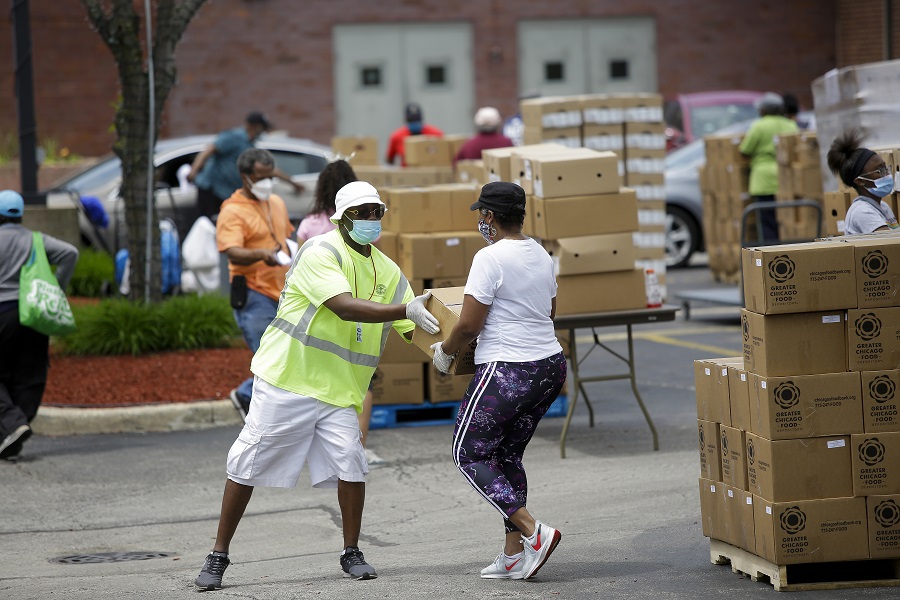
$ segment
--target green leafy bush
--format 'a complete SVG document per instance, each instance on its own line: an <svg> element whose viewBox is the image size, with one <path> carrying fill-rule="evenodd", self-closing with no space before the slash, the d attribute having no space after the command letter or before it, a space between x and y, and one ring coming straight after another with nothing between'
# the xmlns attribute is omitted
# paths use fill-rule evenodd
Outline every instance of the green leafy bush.
<svg viewBox="0 0 900 600"><path fill-rule="evenodd" d="M162 351L222 347L230 347L241 335L235 323L227 298L216 295L174 297L158 304L137 303L122 299L105 300L95 305L77 305L72 307L77 326L76 331L57 340L60 352L64 354L85 355L115 355L128 354L137 355Z"/></svg>
<svg viewBox="0 0 900 600"><path fill-rule="evenodd" d="M107 285L114 286L114 264L113 257L106 253L89 248L84 248L79 251L79 256L73 276L69 283L66 294L70 296L93 297L102 297Z"/></svg>

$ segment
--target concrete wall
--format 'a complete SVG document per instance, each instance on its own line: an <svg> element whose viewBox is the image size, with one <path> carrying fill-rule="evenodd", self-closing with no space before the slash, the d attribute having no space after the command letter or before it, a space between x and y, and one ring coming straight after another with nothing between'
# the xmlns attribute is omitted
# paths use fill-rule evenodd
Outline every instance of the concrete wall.
<svg viewBox="0 0 900 600"><path fill-rule="evenodd" d="M178 50L179 83L168 101L163 126L164 137L213 132L239 124L248 109L261 108L293 135L328 143L334 128L331 28L338 23L368 23L464 21L473 23L476 105L492 104L508 115L516 110L518 88L516 23L523 19L611 18L644 14L656 18L659 91L665 95L712 89L744 88L795 92L803 103L810 106L809 81L837 65L835 38L838 8L852 12L857 4L878 4L873 0L769 0L708 2L699 0L539 0L393 0L375 3L364 0L264 0L217 0L206 3L184 36ZM109 131L118 92L116 70L109 52L89 25L79 2L31 2L39 139L51 138L84 156L108 152L114 136ZM16 132L13 89L12 43L0 44L0 105L10 109L0 111L0 139ZM849 36L870 37L865 27L857 27ZM397 122L402 120L402 107L398 107Z"/></svg>

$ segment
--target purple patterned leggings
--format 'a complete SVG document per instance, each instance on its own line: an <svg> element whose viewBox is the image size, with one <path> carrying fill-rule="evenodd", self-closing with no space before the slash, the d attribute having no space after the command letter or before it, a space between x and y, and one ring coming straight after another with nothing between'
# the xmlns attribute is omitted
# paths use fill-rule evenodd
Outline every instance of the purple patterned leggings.
<svg viewBox="0 0 900 600"><path fill-rule="evenodd" d="M527 479L522 463L523 454L540 420L557 397L566 379L567 365L564 355L560 353L545 359L529 362L492 362L479 365L460 405L455 428L452 451L455 464L466 479L485 500L504 515L504 523L507 533L519 530L508 518L527 503Z"/></svg>

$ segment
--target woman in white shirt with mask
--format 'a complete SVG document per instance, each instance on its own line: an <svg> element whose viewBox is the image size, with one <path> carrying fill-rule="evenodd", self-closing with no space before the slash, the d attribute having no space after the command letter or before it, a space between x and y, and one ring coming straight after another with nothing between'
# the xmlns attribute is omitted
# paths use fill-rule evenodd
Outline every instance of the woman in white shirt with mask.
<svg viewBox="0 0 900 600"><path fill-rule="evenodd" d="M859 195L852 203L847 212L845 220L845 235L865 234L898 228L897 220L888 204L881 200L893 191L893 175L887 167L883 159L875 152L861 146L862 135L855 129L839 135L832 143L827 156L827 162L830 170L848 186L853 188Z"/></svg>
<svg viewBox="0 0 900 600"><path fill-rule="evenodd" d="M567 364L553 327L557 286L551 257L539 244L521 233L525 212L525 194L520 186L506 182L493 182L484 186L478 201L470 209L479 211L478 228L489 245L475 255L466 285L459 322L444 341L433 345L435 367L448 373L453 356L477 338L475 357L477 370L460 405L453 441L453 460L463 475L488 503L504 515L505 547L492 564L481 571L482 578L528 579L538 572L562 537L557 530L537 520L526 510L527 482L522 462L523 453L539 422L558 395L566 379Z"/></svg>

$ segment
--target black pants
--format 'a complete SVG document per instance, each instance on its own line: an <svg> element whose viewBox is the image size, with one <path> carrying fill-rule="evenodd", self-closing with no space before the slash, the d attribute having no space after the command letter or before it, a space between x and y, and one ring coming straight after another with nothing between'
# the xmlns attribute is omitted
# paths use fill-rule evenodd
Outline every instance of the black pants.
<svg viewBox="0 0 900 600"><path fill-rule="evenodd" d="M210 190L198 187L197 192L198 212L198 216L206 216L211 219L220 212L220 208L225 199L220 198Z"/></svg>
<svg viewBox="0 0 900 600"><path fill-rule="evenodd" d="M775 209L763 209L759 211L759 217L762 228L762 236L765 241L775 241L779 240L779 235ZM753 202L768 203L774 204L775 200L774 195L767 195L763 196L752 196Z"/></svg>
<svg viewBox="0 0 900 600"><path fill-rule="evenodd" d="M35 418L41 403L47 379L49 337L19 323L18 307L0 313L0 439L4 438L20 426L28 424Z"/></svg>

